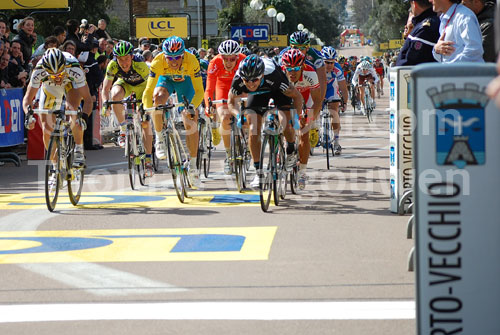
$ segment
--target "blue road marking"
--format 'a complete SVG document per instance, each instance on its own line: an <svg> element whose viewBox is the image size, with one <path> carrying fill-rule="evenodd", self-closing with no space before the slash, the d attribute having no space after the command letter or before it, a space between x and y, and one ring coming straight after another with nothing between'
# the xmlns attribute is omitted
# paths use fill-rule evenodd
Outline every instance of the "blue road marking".
<svg viewBox="0 0 500 335"><path fill-rule="evenodd" d="M237 195L214 195L213 199L210 200L210 203L256 203L260 202L260 198L259 195L249 194L241 194Z"/></svg>
<svg viewBox="0 0 500 335"><path fill-rule="evenodd" d="M116 204L129 203L146 202L150 202L163 201L167 197L175 197L175 195L149 196L131 195L89 195L89 197L102 198L112 198L112 199L105 201L100 202L92 201L87 202L83 201L79 202L79 205L93 205ZM14 202L7 204L13 206L26 206L41 205L45 205L45 196L26 196L25 199L43 199L43 202L38 203L26 202ZM68 200L67 202L60 202L60 204L71 204Z"/></svg>
<svg viewBox="0 0 500 335"><path fill-rule="evenodd" d="M105 239L95 238L67 237L0 237L0 240L6 240L29 241L42 243L40 246L33 247L14 250L0 250L0 254L24 254L35 253L52 252L71 251L88 249L97 248L109 245L113 243L113 241Z"/></svg>

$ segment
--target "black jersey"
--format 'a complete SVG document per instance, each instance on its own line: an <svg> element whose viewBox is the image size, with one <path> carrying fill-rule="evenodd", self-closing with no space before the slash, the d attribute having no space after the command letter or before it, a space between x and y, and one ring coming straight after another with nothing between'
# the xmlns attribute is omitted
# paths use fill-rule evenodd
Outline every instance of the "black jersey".
<svg viewBox="0 0 500 335"><path fill-rule="evenodd" d="M265 65L264 76L258 89L254 92L250 92L239 75L241 69L238 69L233 79L231 87L231 93L236 96L238 96L244 93L253 94L262 94L276 92L285 93L283 92L287 91L290 85L289 81L286 75L282 70L272 59L262 58ZM241 62L240 67L242 66L243 62Z"/></svg>

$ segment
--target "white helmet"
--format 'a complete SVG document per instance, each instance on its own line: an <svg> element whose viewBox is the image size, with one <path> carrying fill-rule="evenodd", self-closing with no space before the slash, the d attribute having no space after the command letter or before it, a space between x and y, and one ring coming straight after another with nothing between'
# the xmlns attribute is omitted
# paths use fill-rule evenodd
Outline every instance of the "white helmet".
<svg viewBox="0 0 500 335"><path fill-rule="evenodd" d="M221 43L218 48L218 53L222 55L234 55L239 53L240 51L240 47L239 43L234 40L226 40Z"/></svg>
<svg viewBox="0 0 500 335"><path fill-rule="evenodd" d="M372 65L367 61L365 60L360 63L360 68L363 70L367 70L371 69Z"/></svg>
<svg viewBox="0 0 500 335"><path fill-rule="evenodd" d="M59 49L55 48L49 48L45 53L42 59L42 66L48 73L52 74L56 74L60 73L65 69L66 61L65 57Z"/></svg>

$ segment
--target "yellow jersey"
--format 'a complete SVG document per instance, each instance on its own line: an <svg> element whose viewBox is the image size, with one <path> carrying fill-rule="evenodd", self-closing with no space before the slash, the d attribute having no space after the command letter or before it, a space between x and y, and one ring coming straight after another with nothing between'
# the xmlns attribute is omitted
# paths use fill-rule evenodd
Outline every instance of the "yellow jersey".
<svg viewBox="0 0 500 335"><path fill-rule="evenodd" d="M180 68L177 70L172 70L169 66L164 53L158 54L152 61L146 87L143 94L142 101L145 107L149 108L153 106L153 92L160 76L166 76L168 80L173 82L174 86L176 82L191 81L195 94L191 102L196 109L201 103L204 96L204 91L199 62L195 56L185 50L184 54L184 58Z"/></svg>

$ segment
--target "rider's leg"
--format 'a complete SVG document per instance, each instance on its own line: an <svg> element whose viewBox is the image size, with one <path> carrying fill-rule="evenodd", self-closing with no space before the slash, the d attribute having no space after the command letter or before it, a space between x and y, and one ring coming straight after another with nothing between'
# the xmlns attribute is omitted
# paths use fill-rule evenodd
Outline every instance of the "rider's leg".
<svg viewBox="0 0 500 335"><path fill-rule="evenodd" d="M221 119L221 124L220 131L223 139L224 147L227 153L230 149L230 140L231 128L230 124L232 115L229 111L227 107L227 104L222 104L217 107L217 112L219 119L220 121Z"/></svg>
<svg viewBox="0 0 500 335"><path fill-rule="evenodd" d="M251 110L246 110L245 114L246 114L249 125L249 142L250 152L252 156L255 166L258 167L260 162L261 138L262 116Z"/></svg>
<svg viewBox="0 0 500 335"><path fill-rule="evenodd" d="M163 125L163 111L159 110L152 112L152 118L154 129L155 129L156 139L155 147L156 151L156 156L160 159L166 159L166 150L164 140L162 133ZM153 98L155 106L162 105L166 103L170 95L167 89L163 87L157 86L154 90L153 94Z"/></svg>
<svg viewBox="0 0 500 335"><path fill-rule="evenodd" d="M188 149L191 158L190 163L192 167L196 167L196 163L198 148L198 144L199 136L197 127L198 123L198 109L188 110L185 109L182 114L183 119L184 127L186 131L186 145Z"/></svg>
<svg viewBox="0 0 500 335"><path fill-rule="evenodd" d="M111 90L110 95L110 100L113 101L123 100L125 95L125 91L124 88L118 85L114 85ZM113 104L112 107L111 107L120 125L124 124L125 121L124 108L123 104Z"/></svg>

